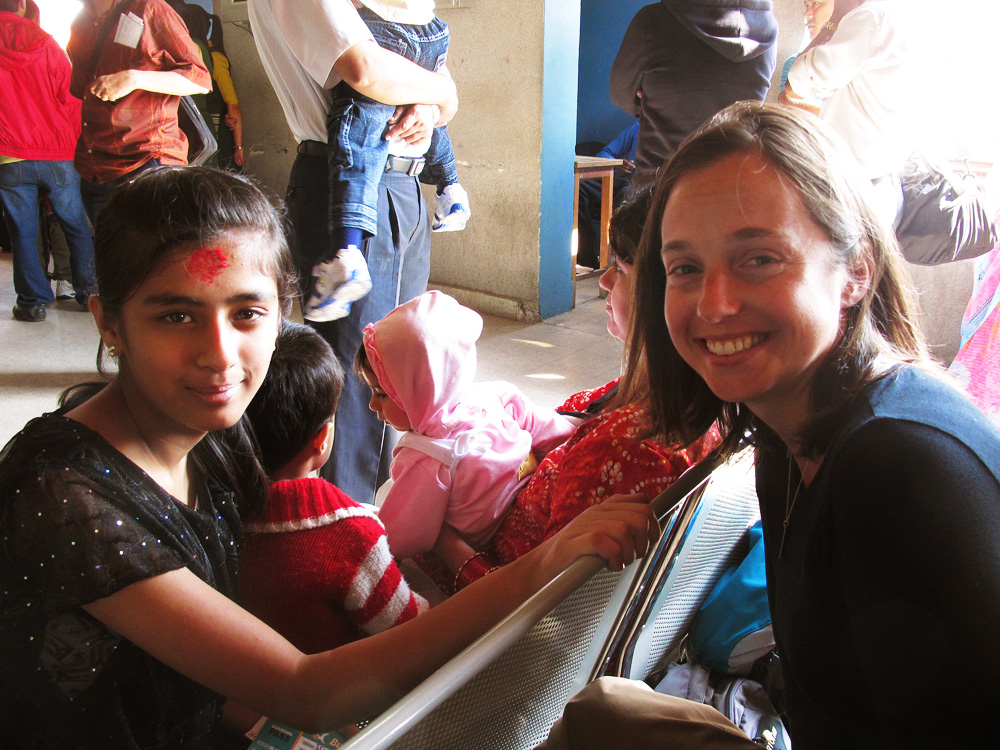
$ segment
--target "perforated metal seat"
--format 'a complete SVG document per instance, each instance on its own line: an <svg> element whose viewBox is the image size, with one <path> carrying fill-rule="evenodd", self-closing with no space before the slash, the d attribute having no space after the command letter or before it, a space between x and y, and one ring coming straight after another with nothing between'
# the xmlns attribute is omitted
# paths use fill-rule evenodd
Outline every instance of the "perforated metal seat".
<svg viewBox="0 0 1000 750"><path fill-rule="evenodd" d="M592 677L607 675L643 680L673 657L699 608L720 576L747 554L747 528L759 519L760 515L756 492L752 450L747 449L716 470L702 493L690 496L681 509L670 544L677 546L663 548L661 560L650 566L639 588L640 594L631 602L621 624L609 642Z"/></svg>
<svg viewBox="0 0 1000 750"><path fill-rule="evenodd" d="M531 748L543 741L570 697L611 665L610 658L628 646L630 664L644 664L658 658L660 643L640 660L635 654L647 648L631 629L648 619L656 599L679 609L665 618L664 645L672 643L691 620L704 595L725 568L739 542L729 538L741 520L751 516L743 506L744 494L724 489L732 474L711 475L718 462L708 460L690 470L653 502L664 532L655 552L618 573L605 570L599 558L582 559L405 697L344 746L352 750L374 750L388 747L445 750L515 750ZM711 539L721 527L727 539L716 554ZM730 496L738 494L740 511L729 517ZM662 592L675 585L682 594L674 599ZM743 522L742 532L751 521Z"/></svg>

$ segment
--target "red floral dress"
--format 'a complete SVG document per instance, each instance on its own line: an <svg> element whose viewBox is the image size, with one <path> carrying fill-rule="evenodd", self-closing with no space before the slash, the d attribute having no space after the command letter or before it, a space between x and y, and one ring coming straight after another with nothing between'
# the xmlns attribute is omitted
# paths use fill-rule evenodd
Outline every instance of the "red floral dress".
<svg viewBox="0 0 1000 750"><path fill-rule="evenodd" d="M555 533L585 509L612 495L642 492L653 498L674 481L685 470L705 457L719 442L719 432L714 428L692 444L682 448L668 446L658 441L641 437L647 429L646 408L638 404L631 404L602 412L580 425L567 442L552 451L541 461L528 484L520 492L493 540L489 552L499 562L506 564L527 552ZM584 411L589 403L599 398L618 382L614 381L600 388L575 394L559 408L565 411Z"/></svg>
<svg viewBox="0 0 1000 750"><path fill-rule="evenodd" d="M971 398L995 425L1000 426L1000 245L991 252L977 259L974 289L963 318L961 347L948 371L955 377Z"/></svg>

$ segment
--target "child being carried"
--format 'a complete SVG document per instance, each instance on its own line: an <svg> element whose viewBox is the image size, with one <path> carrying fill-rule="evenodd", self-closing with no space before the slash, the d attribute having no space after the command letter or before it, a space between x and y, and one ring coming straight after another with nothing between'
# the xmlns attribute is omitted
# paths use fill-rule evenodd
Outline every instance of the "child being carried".
<svg viewBox="0 0 1000 750"><path fill-rule="evenodd" d="M337 320L349 314L351 303L367 294L372 284L362 246L364 237L377 235L379 187L384 171L391 169L419 177L420 182L436 186L436 206L432 227L433 232L462 231L471 215L469 197L458 181L455 153L445 125L435 127L429 146L414 151L403 140L386 141L387 126L394 122L397 108L363 95L342 81L334 87L327 123L330 194L329 215L332 247L313 269L314 287L303 307L303 317L314 322ZM379 45L428 70L444 73L450 37L447 25L434 15L434 0L354 0L359 14Z"/></svg>
<svg viewBox="0 0 1000 750"><path fill-rule="evenodd" d="M578 422L548 409L537 409L518 389L507 383L473 384L476 370L476 343L482 331L482 318L447 295L433 290L400 306L378 322L367 326L354 368L372 389L370 407L383 421L404 433L394 450L389 482L379 490L379 516L386 528L391 551L396 558L407 558L432 549L444 525L451 527L471 546L480 550L494 534L514 498L519 482L533 470L536 461L569 438Z"/></svg>

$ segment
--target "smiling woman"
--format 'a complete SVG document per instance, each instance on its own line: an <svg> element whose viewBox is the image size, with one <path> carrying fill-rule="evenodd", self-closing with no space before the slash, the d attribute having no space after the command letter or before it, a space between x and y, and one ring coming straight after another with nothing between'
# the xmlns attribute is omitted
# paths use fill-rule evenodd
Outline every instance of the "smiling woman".
<svg viewBox="0 0 1000 750"><path fill-rule="evenodd" d="M712 424L721 408L723 423L733 443L758 424L753 411L715 393L699 371L726 364L709 347L724 353L728 343L752 346L733 362L752 361L756 376L775 368L790 368L797 359L809 382L809 397L795 439L805 454L815 453L834 431L858 385L874 377L883 359L926 362L926 348L915 322L913 297L893 235L871 209L869 186L841 140L812 117L785 107L733 106L665 166L650 212L660 218L646 235L637 261L635 321L629 357L650 359L651 401L664 430L697 430L696 424ZM669 335L686 323L682 313L694 314L686 340L673 343ZM682 208L698 214L700 225L683 217ZM846 389L836 372L856 381ZM757 358L781 346L781 356Z"/></svg>
<svg viewBox="0 0 1000 750"><path fill-rule="evenodd" d="M839 337L841 310L858 302L865 286L839 266L831 273L830 258L836 255L824 230L810 217L790 182L757 154L743 153L725 157L678 180L662 218L662 258L666 274L665 310L669 333L681 357L693 368L715 395L727 402L742 402L775 429L809 412L810 382Z"/></svg>
<svg viewBox="0 0 1000 750"><path fill-rule="evenodd" d="M872 206L870 185L831 130L798 109L742 102L721 112L682 145L661 171L637 262L631 359L647 359L653 422L668 435L693 435L717 419L727 451L749 440L755 447L756 485L763 525L768 595L785 684L783 707L794 747L829 747L833 741L859 747L968 747L993 734L991 678L1000 670L1000 554L1000 434L927 358L895 238ZM618 744L625 727L645 733L639 746L702 747L753 748L755 744L685 702L614 684L603 692L596 687L580 700L581 716L600 716L593 747ZM627 722L615 713L622 704L631 707Z"/></svg>

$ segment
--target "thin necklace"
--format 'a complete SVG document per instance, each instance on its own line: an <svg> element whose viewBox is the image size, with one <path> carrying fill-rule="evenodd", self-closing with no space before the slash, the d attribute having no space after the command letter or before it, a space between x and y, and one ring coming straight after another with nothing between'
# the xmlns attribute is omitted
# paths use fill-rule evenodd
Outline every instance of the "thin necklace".
<svg viewBox="0 0 1000 750"><path fill-rule="evenodd" d="M800 479L796 487L794 495L792 495L791 490L792 457L789 452L788 461L788 475L786 491L786 512L783 524L783 528L778 558L782 558L786 537L791 515L793 511L802 486L804 477L800 475Z"/></svg>
<svg viewBox="0 0 1000 750"><path fill-rule="evenodd" d="M118 395L123 405L125 411L131 421L136 432L140 440L151 460L155 460L157 454L152 449L138 421L134 416L125 393L119 385L118 391ZM190 508L197 509L198 501L197 494L192 500L190 496L190 486L189 486L187 499L182 500L173 492L164 488L170 495L174 497L180 502ZM144 473L149 474L143 469Z"/></svg>

